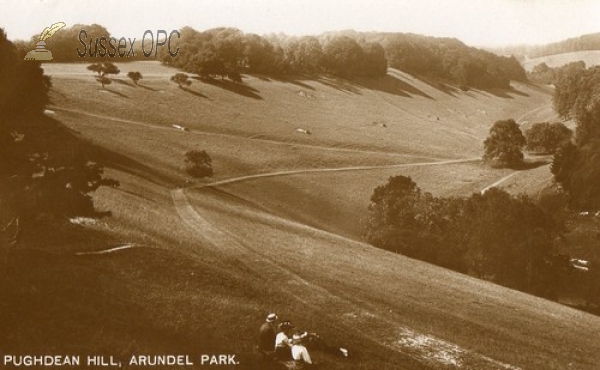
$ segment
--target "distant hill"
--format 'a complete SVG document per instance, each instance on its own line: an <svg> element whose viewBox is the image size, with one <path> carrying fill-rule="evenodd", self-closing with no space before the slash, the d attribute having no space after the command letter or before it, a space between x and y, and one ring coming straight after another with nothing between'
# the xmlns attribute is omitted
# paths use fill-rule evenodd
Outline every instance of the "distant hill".
<svg viewBox="0 0 600 370"><path fill-rule="evenodd" d="M538 58L546 56L584 51L589 51L600 50L600 33L592 33L594 34L583 35L578 37L572 38L557 42L541 45L518 45L488 49L493 52L500 55L513 55L520 60L525 60Z"/></svg>
<svg viewBox="0 0 600 370"><path fill-rule="evenodd" d="M546 56L556 54L560 54L581 51L600 50L600 33L596 33L568 39L558 42L532 48L527 55L531 58Z"/></svg>
<svg viewBox="0 0 600 370"><path fill-rule="evenodd" d="M522 62L522 66L527 72L531 72L535 66L545 62L548 67L554 68L563 66L572 62L583 61L586 65L588 67L600 65L600 50L588 50L584 51L580 51L544 56L531 59L527 59Z"/></svg>

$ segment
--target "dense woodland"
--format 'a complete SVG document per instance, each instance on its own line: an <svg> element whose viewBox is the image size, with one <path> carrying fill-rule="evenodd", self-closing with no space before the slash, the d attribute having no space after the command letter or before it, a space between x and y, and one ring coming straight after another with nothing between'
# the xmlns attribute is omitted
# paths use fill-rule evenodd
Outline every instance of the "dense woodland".
<svg viewBox="0 0 600 370"><path fill-rule="evenodd" d="M552 171L556 179L570 196L572 204L580 209L593 210L600 209L600 67L585 68L571 68L558 79L553 100L555 110L563 119L574 119L577 125L574 142L567 142L558 149L553 162Z"/></svg>

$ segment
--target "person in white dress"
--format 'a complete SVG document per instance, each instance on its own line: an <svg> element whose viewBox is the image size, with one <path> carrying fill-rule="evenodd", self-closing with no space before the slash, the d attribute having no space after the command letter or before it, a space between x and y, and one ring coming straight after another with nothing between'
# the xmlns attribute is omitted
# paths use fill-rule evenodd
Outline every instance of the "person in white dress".
<svg viewBox="0 0 600 370"><path fill-rule="evenodd" d="M277 359L287 361L291 359L291 350L293 343L291 336L291 331L294 327L290 321L284 321L278 325L279 331L276 337L275 342L275 356Z"/></svg>

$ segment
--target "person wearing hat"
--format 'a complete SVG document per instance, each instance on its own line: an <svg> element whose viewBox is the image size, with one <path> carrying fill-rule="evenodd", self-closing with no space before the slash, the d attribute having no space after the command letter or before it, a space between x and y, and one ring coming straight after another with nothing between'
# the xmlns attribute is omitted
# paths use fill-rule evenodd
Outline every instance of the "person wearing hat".
<svg viewBox="0 0 600 370"><path fill-rule="evenodd" d="M266 358L270 358L273 356L275 349L276 327L275 323L277 319L277 315L275 313L271 313L266 317L266 322L261 325L259 332L259 340L258 349Z"/></svg>
<svg viewBox="0 0 600 370"><path fill-rule="evenodd" d="M284 321L279 324L279 332L276 337L275 342L275 357L280 360L291 360L291 348L293 344L292 340L290 337L291 331L294 327L290 321Z"/></svg>
<svg viewBox="0 0 600 370"><path fill-rule="evenodd" d="M292 359L300 366L306 365L310 366L314 364L313 363L309 353L305 345L305 341L308 336L308 332L298 332L293 335L292 340L293 344L291 350L292 355Z"/></svg>

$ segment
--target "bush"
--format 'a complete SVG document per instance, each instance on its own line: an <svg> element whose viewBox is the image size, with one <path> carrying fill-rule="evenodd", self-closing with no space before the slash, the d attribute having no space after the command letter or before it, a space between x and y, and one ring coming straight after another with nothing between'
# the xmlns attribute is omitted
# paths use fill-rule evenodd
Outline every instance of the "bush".
<svg viewBox="0 0 600 370"><path fill-rule="evenodd" d="M135 83L133 84L137 85L139 80L142 79L143 79L143 77L141 73L136 71L132 71L127 74L127 76Z"/></svg>
<svg viewBox="0 0 600 370"><path fill-rule="evenodd" d="M193 82L190 80L188 75L184 73L177 73L171 77L170 80L178 84L179 87L182 88L182 86L190 86Z"/></svg>
<svg viewBox="0 0 600 370"><path fill-rule="evenodd" d="M185 171L190 175L196 178L209 177L213 175L213 171L211 163L213 161L206 151L202 150L202 151L193 150L185 153Z"/></svg>

